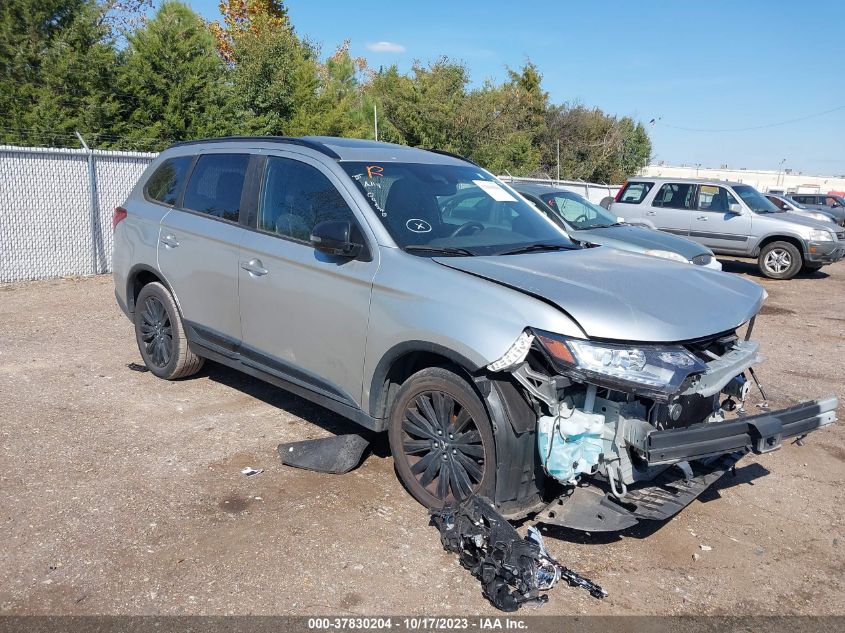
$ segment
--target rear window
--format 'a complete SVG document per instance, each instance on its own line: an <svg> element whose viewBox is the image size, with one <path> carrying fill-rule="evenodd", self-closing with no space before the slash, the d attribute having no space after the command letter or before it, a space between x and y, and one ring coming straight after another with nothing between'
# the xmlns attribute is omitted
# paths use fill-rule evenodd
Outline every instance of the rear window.
<svg viewBox="0 0 845 633"><path fill-rule="evenodd" d="M691 209L693 205L693 193L695 188L693 184L685 183L665 183L657 193L653 202L653 206L660 207L682 209Z"/></svg>
<svg viewBox="0 0 845 633"><path fill-rule="evenodd" d="M639 204L644 200L654 183L648 182L629 182L626 185L621 194L616 202L634 204Z"/></svg>
<svg viewBox="0 0 845 633"><path fill-rule="evenodd" d="M146 194L148 198L169 205L175 205L184 181L185 176L193 158L189 155L165 160L153 174L146 185Z"/></svg>
<svg viewBox="0 0 845 633"><path fill-rule="evenodd" d="M240 204L249 158L249 154L208 154L200 157L191 175L185 192L183 206L187 209L203 213L232 222L237 222L239 218Z"/></svg>

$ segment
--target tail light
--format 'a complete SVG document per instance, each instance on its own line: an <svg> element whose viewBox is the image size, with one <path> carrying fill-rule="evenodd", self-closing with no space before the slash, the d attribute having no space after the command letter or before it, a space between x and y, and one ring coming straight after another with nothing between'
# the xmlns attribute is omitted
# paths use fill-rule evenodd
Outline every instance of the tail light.
<svg viewBox="0 0 845 633"><path fill-rule="evenodd" d="M614 198L614 202L618 202L628 183L627 184L627 180L620 188Z"/></svg>
<svg viewBox="0 0 845 633"><path fill-rule="evenodd" d="M112 222L113 230L115 230L118 224L127 217L128 214L126 209L122 207L116 207L114 211L113 220Z"/></svg>

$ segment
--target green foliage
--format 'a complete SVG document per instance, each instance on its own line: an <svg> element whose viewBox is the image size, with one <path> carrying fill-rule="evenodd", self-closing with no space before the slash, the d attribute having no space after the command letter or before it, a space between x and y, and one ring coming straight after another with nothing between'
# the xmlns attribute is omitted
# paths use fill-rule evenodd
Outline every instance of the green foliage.
<svg viewBox="0 0 845 633"><path fill-rule="evenodd" d="M167 0L147 22L143 11L152 0L3 0L0 4L0 142L33 145L71 145L78 129L93 146L157 150L182 139L231 134L328 135L373 138L373 108L379 109L379 139L423 147L439 148L468 156L494 172L518 175L556 174L558 166L556 149L559 141L561 177L618 183L638 170L650 157L651 144L643 124L576 104L551 105L538 68L530 62L508 71L506 80L472 87L467 66L444 57L429 64L416 63L407 75L394 66L374 73L364 59L351 57L347 41L323 62L318 48L295 32L282 0L222 0L222 22L206 23L186 5Z"/></svg>
<svg viewBox="0 0 845 633"><path fill-rule="evenodd" d="M68 145L75 129L107 130L116 107L112 93L116 54L107 29L102 23L100 7L92 0L5 0L0 6L0 143L33 143L51 145Z"/></svg>
<svg viewBox="0 0 845 633"><path fill-rule="evenodd" d="M216 53L215 39L198 16L185 5L175 2L165 2L152 20L129 36L129 44L122 56L118 85L121 101L121 117L115 128L117 134L134 142L137 148L160 149L176 141L218 134L225 128L222 124L224 64Z"/></svg>

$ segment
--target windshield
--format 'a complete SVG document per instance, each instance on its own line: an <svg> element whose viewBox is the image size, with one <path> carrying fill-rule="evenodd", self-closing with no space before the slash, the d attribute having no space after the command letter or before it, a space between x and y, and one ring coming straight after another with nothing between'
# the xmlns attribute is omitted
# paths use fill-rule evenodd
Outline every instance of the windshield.
<svg viewBox="0 0 845 633"><path fill-rule="evenodd" d="M449 255L495 255L530 247L534 250L565 248L577 248L555 224L517 194L479 167L441 164L340 162L343 168L366 197L376 215L399 246L420 256Z"/></svg>
<svg viewBox="0 0 845 633"><path fill-rule="evenodd" d="M735 185L733 188L735 192L745 203L750 209L756 213L764 214L769 213L776 213L781 211L777 207L758 191L753 187L746 185Z"/></svg>
<svg viewBox="0 0 845 633"><path fill-rule="evenodd" d="M602 228L617 224L617 217L601 207L590 202L581 196L571 192L559 191L553 193L543 194L539 197L568 224L577 230L584 229Z"/></svg>

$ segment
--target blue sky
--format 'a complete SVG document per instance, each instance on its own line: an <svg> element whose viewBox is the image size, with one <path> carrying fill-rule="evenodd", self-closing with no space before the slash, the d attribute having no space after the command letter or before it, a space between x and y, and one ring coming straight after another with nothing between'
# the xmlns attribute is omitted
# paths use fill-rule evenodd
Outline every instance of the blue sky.
<svg viewBox="0 0 845 633"><path fill-rule="evenodd" d="M346 38L351 40L351 54L365 56L373 68L395 64L407 71L415 59L427 62L443 55L465 62L475 83L505 78L507 66L517 67L530 58L542 71L545 88L554 102L578 102L616 114L632 116L646 123L653 142L655 159L675 164L683 162L717 166L777 169L782 159L786 168L829 175L845 173L845 2L760 0L694 2L527 2L438 0L353 2L336 0L289 0L286 5L297 32L320 45L325 56ZM218 17L217 0L188 0L189 5L209 19ZM835 109L839 110L804 120L755 130L716 132L773 124ZM670 126L701 129L705 132L681 131Z"/></svg>

